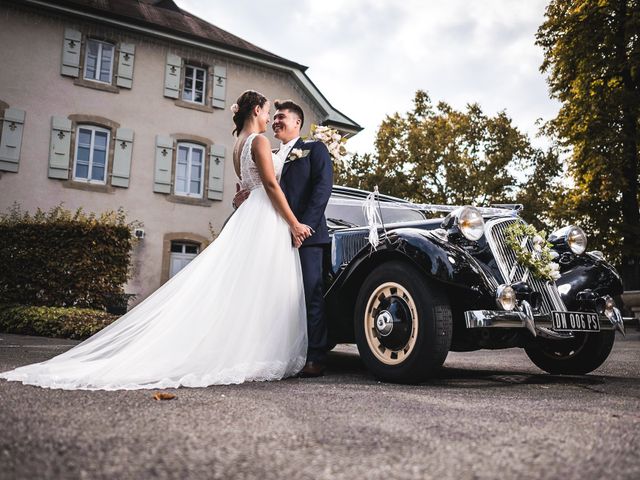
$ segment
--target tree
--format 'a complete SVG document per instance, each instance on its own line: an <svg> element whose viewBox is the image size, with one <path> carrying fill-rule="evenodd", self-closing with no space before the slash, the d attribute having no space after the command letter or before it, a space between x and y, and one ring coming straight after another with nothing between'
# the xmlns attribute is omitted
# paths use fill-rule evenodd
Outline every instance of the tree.
<svg viewBox="0 0 640 480"><path fill-rule="evenodd" d="M556 118L550 122L549 128L557 137L569 156L569 169L575 186L568 188L555 210L556 214L563 210L587 226L594 246L607 251L620 261L626 289L640 289L640 220L638 188L639 179L640 111L640 0L552 0L546 10L546 19L537 32L537 44L543 48L545 56L541 71L547 73L551 95L563 103Z"/></svg>
<svg viewBox="0 0 640 480"><path fill-rule="evenodd" d="M337 182L370 190L377 184L381 192L422 203L486 205L524 200L534 205L535 209L526 208L524 213L527 220L533 221L537 227L548 226L548 219L539 215L543 208L548 208L549 202L543 193L551 188L555 173L559 171L558 157L552 149L547 152L533 148L527 136L514 127L504 111L493 117L485 115L478 104L468 104L465 111L456 110L443 101L434 106L426 92L419 91L415 93L413 109L404 115L397 113L387 116L378 129L376 141L376 154L356 155L337 176Z"/></svg>

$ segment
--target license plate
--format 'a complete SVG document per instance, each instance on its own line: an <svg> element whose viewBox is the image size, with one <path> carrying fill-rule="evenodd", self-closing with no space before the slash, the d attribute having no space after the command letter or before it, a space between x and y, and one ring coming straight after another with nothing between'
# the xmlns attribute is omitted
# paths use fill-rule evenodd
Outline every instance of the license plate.
<svg viewBox="0 0 640 480"><path fill-rule="evenodd" d="M552 311L551 314L552 324L552 328L557 331L577 331L596 332L600 331L599 319L597 314L593 313L577 312L566 312Z"/></svg>

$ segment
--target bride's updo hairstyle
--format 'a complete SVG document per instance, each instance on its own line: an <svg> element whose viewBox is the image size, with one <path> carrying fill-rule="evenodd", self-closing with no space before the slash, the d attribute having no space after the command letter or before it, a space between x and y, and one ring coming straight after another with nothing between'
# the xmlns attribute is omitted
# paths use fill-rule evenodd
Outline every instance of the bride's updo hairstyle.
<svg viewBox="0 0 640 480"><path fill-rule="evenodd" d="M236 103L230 107L233 114L233 121L236 128L231 132L237 136L242 129L246 120L251 114L253 108L257 106L262 107L269 100L265 96L258 92L253 90L247 90L241 94Z"/></svg>

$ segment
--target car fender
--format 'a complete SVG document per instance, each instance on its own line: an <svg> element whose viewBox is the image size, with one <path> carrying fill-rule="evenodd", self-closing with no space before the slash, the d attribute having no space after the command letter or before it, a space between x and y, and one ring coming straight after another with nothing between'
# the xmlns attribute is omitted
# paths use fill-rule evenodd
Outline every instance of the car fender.
<svg viewBox="0 0 640 480"><path fill-rule="evenodd" d="M579 292L589 289L599 296L609 295L615 297L623 293L623 284L620 276L612 265L593 254L586 253L579 256L575 255L568 261L561 265L561 278L556 281L559 293L568 310L579 310L579 304L576 297Z"/></svg>
<svg viewBox="0 0 640 480"><path fill-rule="evenodd" d="M434 232L415 228L400 228L387 232L375 250L368 244L354 256L337 276L327 292L327 297L337 294L345 285L355 280L359 283L379 264L392 260L404 260L420 269L425 275L436 282L466 290L476 299L487 294L492 296L498 284L491 273L486 271L475 259L460 247L449 242Z"/></svg>

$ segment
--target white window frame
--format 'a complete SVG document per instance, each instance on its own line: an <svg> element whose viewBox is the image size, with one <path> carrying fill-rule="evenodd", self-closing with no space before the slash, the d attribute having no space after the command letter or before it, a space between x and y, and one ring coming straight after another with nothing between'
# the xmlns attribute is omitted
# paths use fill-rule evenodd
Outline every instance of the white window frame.
<svg viewBox="0 0 640 480"><path fill-rule="evenodd" d="M76 133L74 154L73 175L73 181L97 184L106 184L108 176L109 157L110 151L110 139L111 133L109 129L92 125L82 125L77 125L75 133ZM103 132L107 134L104 173L104 180L96 180L92 179L93 159L95 147L95 132ZM91 131L91 139L89 157L88 174L87 178L79 177L76 176L78 157L78 152L80 133L80 129L89 130Z"/></svg>
<svg viewBox="0 0 640 480"><path fill-rule="evenodd" d="M184 70L184 80L182 96L182 100L202 105L206 105L207 79L207 73L208 73L206 68L199 67L192 65L186 64ZM194 100L195 96L196 88L196 71L203 71L203 78L202 101L200 102ZM191 91L190 98L185 98L186 89L187 69L193 69L193 74L191 78L192 82L192 87Z"/></svg>
<svg viewBox="0 0 640 480"><path fill-rule="evenodd" d="M206 148L202 145L186 142L178 142L176 150L175 167L174 192L177 195L196 198L202 198L204 190ZM192 164L192 153L195 148L202 152L201 161L201 170L200 187L198 193L191 193L190 191ZM178 182L178 165L180 152L180 148L188 148L187 157L187 176L186 180L187 192L179 192L177 188Z"/></svg>
<svg viewBox="0 0 640 480"><path fill-rule="evenodd" d="M116 47L114 44L90 38L87 38L87 41L85 49L84 68L83 78L86 80L107 84L112 84L113 80L113 71L116 51ZM112 47L112 52L109 75L109 81L107 82L99 80L102 61L102 53L105 45ZM95 73L99 78L93 78L87 77L87 70L89 50L89 42L98 43L98 55L96 61L96 69Z"/></svg>
<svg viewBox="0 0 640 480"><path fill-rule="evenodd" d="M201 245L193 242L181 240L174 240L170 242L169 261L169 279L175 275L184 268L199 254L201 249ZM172 272L173 262L175 260L181 261L188 260L188 262L184 265L176 272ZM196 247L197 251L195 254L191 253L186 253L186 246ZM178 244L181 248L181 252L173 252L173 246Z"/></svg>

